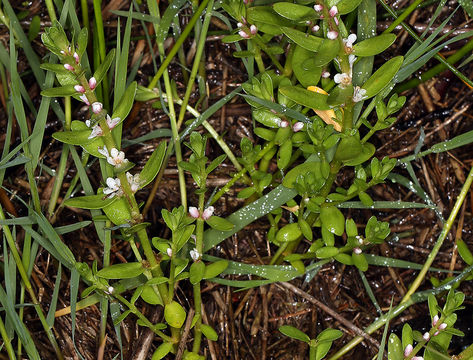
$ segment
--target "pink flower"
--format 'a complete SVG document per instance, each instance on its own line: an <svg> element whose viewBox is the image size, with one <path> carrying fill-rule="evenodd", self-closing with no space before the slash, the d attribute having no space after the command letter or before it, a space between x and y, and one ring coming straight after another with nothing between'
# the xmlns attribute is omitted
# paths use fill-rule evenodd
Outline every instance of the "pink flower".
<svg viewBox="0 0 473 360"><path fill-rule="evenodd" d="M439 316L437 315L435 315L432 320L432 326L436 326L437 323L439 319Z"/></svg>
<svg viewBox="0 0 473 360"><path fill-rule="evenodd" d="M410 344L408 344L405 349L404 352L404 357L408 357L412 352L413 350L413 346Z"/></svg>
<svg viewBox="0 0 473 360"><path fill-rule="evenodd" d="M92 103L92 110L95 114L99 114L103 109L103 104L99 102L96 102Z"/></svg>
<svg viewBox="0 0 473 360"><path fill-rule="evenodd" d="M112 119L107 113L106 121L109 128L112 129L119 123L121 119L118 117Z"/></svg>
<svg viewBox="0 0 473 360"><path fill-rule="evenodd" d="M443 324L440 324L438 328L439 330L443 330L447 328L447 324L445 323L441 323Z"/></svg>
<svg viewBox="0 0 473 360"><path fill-rule="evenodd" d="M73 72L74 71L74 67L71 65L66 63L65 65L64 63L64 68L69 71Z"/></svg>
<svg viewBox="0 0 473 360"><path fill-rule="evenodd" d="M362 253L362 249L358 247L355 247L353 250L353 251L356 255L360 255Z"/></svg>
<svg viewBox="0 0 473 360"><path fill-rule="evenodd" d="M82 93L82 94L85 93L85 90L83 86L79 85L75 85L74 88L77 92Z"/></svg>
<svg viewBox="0 0 473 360"><path fill-rule="evenodd" d="M430 334L429 332L425 332L423 336L423 338L426 342L427 341L430 339Z"/></svg>
<svg viewBox="0 0 473 360"><path fill-rule="evenodd" d="M203 220L207 220L212 216L215 209L212 205L204 210L202 214L202 218Z"/></svg>
<svg viewBox="0 0 473 360"><path fill-rule="evenodd" d="M199 210L195 207L189 207L189 214L192 218L196 219L200 217L200 215Z"/></svg>
<svg viewBox="0 0 473 360"><path fill-rule="evenodd" d="M79 64L80 62L80 57L78 53L76 52L74 52L73 56L76 62L76 64Z"/></svg>
<svg viewBox="0 0 473 360"><path fill-rule="evenodd" d="M292 128L294 132L298 132L303 129L304 125L304 123L302 122L296 122L293 126Z"/></svg>
<svg viewBox="0 0 473 360"><path fill-rule="evenodd" d="M289 126L289 122L285 120L283 120L279 122L279 127L284 128L288 127Z"/></svg>
<svg viewBox="0 0 473 360"><path fill-rule="evenodd" d="M249 39L250 37L251 36L247 34L244 30L240 30L238 33L241 37L245 39Z"/></svg>
<svg viewBox="0 0 473 360"><path fill-rule="evenodd" d="M87 96L84 94L79 97L85 104L89 106L90 105L90 101L89 103Z"/></svg>
<svg viewBox="0 0 473 360"><path fill-rule="evenodd" d="M92 131L88 138L89 139L90 139L94 138L98 136L102 136L103 134L103 132L100 126L99 125L95 125L92 127Z"/></svg>
<svg viewBox="0 0 473 360"><path fill-rule="evenodd" d="M91 90L94 90L97 84L97 82L95 78L96 77L91 77L89 80L89 86Z"/></svg>
<svg viewBox="0 0 473 360"><path fill-rule="evenodd" d="M311 30L314 32L316 32L320 30L320 26L316 25L314 25Z"/></svg>
<svg viewBox="0 0 473 360"><path fill-rule="evenodd" d="M314 6L314 10L317 12L319 12L323 10L323 6L319 4L315 4Z"/></svg>
<svg viewBox="0 0 473 360"><path fill-rule="evenodd" d="M423 360L425 359L421 356L416 356L411 359L412 360Z"/></svg>
<svg viewBox="0 0 473 360"><path fill-rule="evenodd" d="M331 73L327 71L323 71L321 75L323 78L329 78L331 74L329 74Z"/></svg>
<svg viewBox="0 0 473 360"><path fill-rule="evenodd" d="M251 25L250 28L250 32L252 35L256 35L258 31L257 27L255 25Z"/></svg>
<svg viewBox="0 0 473 360"><path fill-rule="evenodd" d="M337 6L332 6L329 11L330 18L331 17L333 17L337 15L338 14L338 10Z"/></svg>

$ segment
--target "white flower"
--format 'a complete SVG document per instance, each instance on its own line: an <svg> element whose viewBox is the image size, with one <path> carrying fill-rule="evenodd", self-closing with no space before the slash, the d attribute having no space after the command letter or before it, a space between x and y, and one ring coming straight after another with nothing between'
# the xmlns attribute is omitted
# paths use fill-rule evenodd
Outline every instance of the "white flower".
<svg viewBox="0 0 473 360"><path fill-rule="evenodd" d="M141 184L139 173L132 175L128 172L126 174L127 180L133 193L134 193L140 188ZM127 161L126 158L125 161Z"/></svg>
<svg viewBox="0 0 473 360"><path fill-rule="evenodd" d="M364 89L363 89L358 86L356 86L354 90L353 97L353 102L357 103L367 98L366 94L368 90Z"/></svg>
<svg viewBox="0 0 473 360"><path fill-rule="evenodd" d="M202 214L202 218L203 220L207 220L212 216L215 209L213 206L210 206L204 210Z"/></svg>
<svg viewBox="0 0 473 360"><path fill-rule="evenodd" d="M436 326L437 323L439 319L439 316L437 315L435 315L432 320L432 326Z"/></svg>
<svg viewBox="0 0 473 360"><path fill-rule="evenodd" d="M92 110L95 114L99 114L102 110L103 108L103 104L99 102L95 102L93 103L92 104Z"/></svg>
<svg viewBox="0 0 473 360"><path fill-rule="evenodd" d="M317 12L319 12L323 10L323 6L319 4L315 4L314 6L314 10Z"/></svg>
<svg viewBox="0 0 473 360"><path fill-rule="evenodd" d="M348 56L348 60L350 65L350 71L352 71L352 68L356 60L357 59L355 55L351 54Z"/></svg>
<svg viewBox="0 0 473 360"><path fill-rule="evenodd" d="M430 335L429 332L425 332L423 336L423 338L426 342L427 341L430 339Z"/></svg>
<svg viewBox="0 0 473 360"><path fill-rule="evenodd" d="M240 22L238 22L237 25L238 28L242 28L243 26L244 25Z"/></svg>
<svg viewBox="0 0 473 360"><path fill-rule="evenodd" d="M404 357L408 357L412 352L413 350L413 346L410 344L408 344L405 349L404 352Z"/></svg>
<svg viewBox="0 0 473 360"><path fill-rule="evenodd" d="M112 129L119 123L121 119L118 117L112 119L107 113L106 121L109 128Z"/></svg>
<svg viewBox="0 0 473 360"><path fill-rule="evenodd" d="M338 36L338 32L333 30L327 32L327 38L331 40L335 40Z"/></svg>
<svg viewBox="0 0 473 360"><path fill-rule="evenodd" d="M84 94L82 94L79 98L87 105L88 105L89 107L90 103L88 100L87 96Z"/></svg>
<svg viewBox="0 0 473 360"><path fill-rule="evenodd" d="M334 77L334 79L335 83L339 84L343 87L347 86L351 84L351 77L349 74L345 73L337 73Z"/></svg>
<svg viewBox="0 0 473 360"><path fill-rule="evenodd" d="M324 78L329 78L331 74L329 74L331 73L327 71L323 71L321 75L323 79Z"/></svg>
<svg viewBox="0 0 473 360"><path fill-rule="evenodd" d="M82 94L86 92L85 91L84 87L78 84L79 85L75 85L74 88L77 92L82 93Z"/></svg>
<svg viewBox="0 0 473 360"><path fill-rule="evenodd" d="M172 257L172 249L170 248L168 248L166 252L169 257Z"/></svg>
<svg viewBox="0 0 473 360"><path fill-rule="evenodd" d="M199 210L195 207L189 207L189 214L191 217L196 219L200 217L200 215Z"/></svg>
<svg viewBox="0 0 473 360"><path fill-rule="evenodd" d="M353 45L357 39L357 35L355 34L351 34L345 39L343 39L343 44L344 42L345 48L346 48L351 50L353 47Z"/></svg>
<svg viewBox="0 0 473 360"><path fill-rule="evenodd" d="M439 330L443 330L447 328L447 324L445 323L441 323L443 324L440 324L438 328Z"/></svg>
<svg viewBox="0 0 473 360"><path fill-rule="evenodd" d="M303 129L304 125L304 123L302 122L296 122L293 126L292 128L294 132L298 132Z"/></svg>
<svg viewBox="0 0 473 360"><path fill-rule="evenodd" d="M92 127L92 131L88 138L89 139L90 139L94 138L98 136L102 136L103 134L103 132L100 126L99 125L95 125ZM90 125L90 120L89 123ZM89 124L88 126L90 127ZM87 123L86 124L87 126Z"/></svg>
<svg viewBox="0 0 473 360"><path fill-rule="evenodd" d="M257 27L255 25L251 25L250 28L250 32L252 35L256 35L258 31Z"/></svg>
<svg viewBox="0 0 473 360"><path fill-rule="evenodd" d="M321 26L315 25L314 25L311 30L314 32L315 32L319 31L320 27Z"/></svg>
<svg viewBox="0 0 473 360"><path fill-rule="evenodd" d="M80 57L78 53L76 52L74 52L73 56L76 62L76 64L79 64L80 62Z"/></svg>
<svg viewBox="0 0 473 360"><path fill-rule="evenodd" d="M113 166L119 167L121 166L128 161L125 157L125 153L115 148L112 148L109 154L107 147L105 146L102 148L98 148L98 152L106 157L108 163Z"/></svg>
<svg viewBox="0 0 473 360"><path fill-rule="evenodd" d="M97 84L97 82L95 78L96 77L91 77L89 80L89 86L91 90L94 90Z"/></svg>
<svg viewBox="0 0 473 360"><path fill-rule="evenodd" d="M120 181L117 177L116 179L109 177L106 181L107 187L103 189L103 193L107 195L109 195L109 197L114 197L115 195L119 195L121 191L120 185L121 185Z"/></svg>
<svg viewBox="0 0 473 360"><path fill-rule="evenodd" d="M425 359L421 356L416 356L411 359L412 360L423 360Z"/></svg>
<svg viewBox="0 0 473 360"><path fill-rule="evenodd" d="M356 255L360 255L362 253L362 249L358 247L355 247L353 250L353 251Z"/></svg>
<svg viewBox="0 0 473 360"><path fill-rule="evenodd" d="M113 294L114 290L114 287L113 286L109 286L108 288L108 292L109 294Z"/></svg>
<svg viewBox="0 0 473 360"><path fill-rule="evenodd" d="M64 63L64 68L69 71L73 72L74 71L74 67L71 65L66 63L65 65Z"/></svg>
<svg viewBox="0 0 473 360"><path fill-rule="evenodd" d="M198 261L200 259L201 255L195 247L194 249L190 251L190 255L191 257L194 261Z"/></svg>
<svg viewBox="0 0 473 360"><path fill-rule="evenodd" d="M329 11L330 18L331 17L333 17L337 15L338 14L338 10L337 6L332 6Z"/></svg>

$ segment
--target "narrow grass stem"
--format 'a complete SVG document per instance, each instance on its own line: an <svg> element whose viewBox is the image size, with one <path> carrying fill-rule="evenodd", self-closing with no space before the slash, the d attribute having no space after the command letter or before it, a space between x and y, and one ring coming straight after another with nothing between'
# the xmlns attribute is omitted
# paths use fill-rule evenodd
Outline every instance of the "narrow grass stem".
<svg viewBox="0 0 473 360"><path fill-rule="evenodd" d="M417 277L414 281L402 300L401 303L407 302L409 299L415 292L421 284L424 278L432 264L442 245L453 225L456 217L462 206L468 193L470 188L473 181L473 167L469 173L467 178L462 188L460 193L457 198L453 208L433 248L429 254L426 261Z"/></svg>
<svg viewBox="0 0 473 360"><path fill-rule="evenodd" d="M201 31L199 35L199 40L191 72L184 97L182 101L181 108L179 114L177 126L179 129L184 119L185 113L194 84L197 73L204 49L207 33L209 27L212 11L214 0L210 0L207 6L204 20Z"/></svg>
<svg viewBox="0 0 473 360"><path fill-rule="evenodd" d="M11 339L10 339L6 330L5 325L1 317L0 318L0 334L3 340L3 346L6 348L9 359L16 359L16 356L13 347L11 343Z"/></svg>
<svg viewBox="0 0 473 360"><path fill-rule="evenodd" d="M39 319L55 352L58 359L62 360L63 356L60 347L59 347L52 330L47 323L46 318L40 304L37 299L36 295L32 286L29 280L28 275L24 266L21 258L17 249L15 240L8 226L2 226L3 231L9 247L12 254L17 267L19 273L24 285L30 297ZM0 220L6 220L3 210L2 206L0 206Z"/></svg>
<svg viewBox="0 0 473 360"><path fill-rule="evenodd" d="M388 34L386 33L390 33L400 24L416 9L418 5L424 1L425 0L416 0L407 7L391 24L383 33Z"/></svg>

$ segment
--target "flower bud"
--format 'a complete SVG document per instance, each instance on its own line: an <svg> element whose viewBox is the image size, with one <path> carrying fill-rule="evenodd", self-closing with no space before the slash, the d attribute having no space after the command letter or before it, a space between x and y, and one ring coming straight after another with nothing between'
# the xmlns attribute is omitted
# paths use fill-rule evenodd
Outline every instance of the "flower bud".
<svg viewBox="0 0 473 360"><path fill-rule="evenodd" d="M169 257L172 257L172 249L170 248L168 248L166 252Z"/></svg>
<svg viewBox="0 0 473 360"><path fill-rule="evenodd" d="M447 328L447 324L445 323L441 323L443 324L440 324L438 328L439 330L443 330Z"/></svg>
<svg viewBox="0 0 473 360"><path fill-rule="evenodd" d="M74 71L74 67L71 65L66 63L65 65L64 63L64 68L69 71L73 72Z"/></svg>
<svg viewBox="0 0 473 360"><path fill-rule="evenodd" d="M331 17L333 17L337 15L338 14L338 10L337 6L332 6L329 11L330 18Z"/></svg>
<svg viewBox="0 0 473 360"><path fill-rule="evenodd" d="M416 356L411 359L413 360L423 360L425 359L421 356Z"/></svg>
<svg viewBox="0 0 473 360"><path fill-rule="evenodd" d="M99 114L102 110L103 108L103 104L99 102L94 102L92 105L92 110L95 114Z"/></svg>
<svg viewBox="0 0 473 360"><path fill-rule="evenodd" d="M304 125L304 123L302 122L296 122L293 126L292 128L294 132L297 132L303 129Z"/></svg>
<svg viewBox="0 0 473 360"><path fill-rule="evenodd" d="M85 90L83 86L79 85L75 85L74 88L77 92L82 93L82 94L85 93Z"/></svg>
<svg viewBox="0 0 473 360"><path fill-rule="evenodd" d="M240 30L238 33L241 37L245 39L249 39L250 37L244 30Z"/></svg>
<svg viewBox="0 0 473 360"><path fill-rule="evenodd" d="M404 357L408 357L412 352L413 350L413 346L410 344L408 344L405 349L404 352Z"/></svg>
<svg viewBox="0 0 473 360"><path fill-rule="evenodd" d="M279 127L284 128L288 127L289 125L288 121L284 120L283 120L279 122Z"/></svg>
<svg viewBox="0 0 473 360"><path fill-rule="evenodd" d="M425 332L423 336L423 338L425 341L429 341L430 337L430 333L429 332Z"/></svg>
<svg viewBox="0 0 473 360"><path fill-rule="evenodd" d="M436 326L437 323L439 319L439 316L437 315L435 315L432 320L432 326Z"/></svg>
<svg viewBox="0 0 473 360"><path fill-rule="evenodd" d="M316 25L314 25L311 30L314 32L316 32L320 30L320 26Z"/></svg>
<svg viewBox="0 0 473 360"><path fill-rule="evenodd" d="M76 64L79 64L80 62L80 57L78 53L76 52L74 52L73 56L76 62Z"/></svg>
<svg viewBox="0 0 473 360"><path fill-rule="evenodd" d="M189 214L191 217L196 219L200 217L200 215L199 210L195 207L189 207Z"/></svg>
<svg viewBox="0 0 473 360"><path fill-rule="evenodd" d="M242 28L243 26L244 25L240 22L238 22L237 25L238 28Z"/></svg>
<svg viewBox="0 0 473 360"><path fill-rule="evenodd" d="M314 6L314 10L317 12L319 12L323 10L323 6L319 4L315 4Z"/></svg>
<svg viewBox="0 0 473 360"><path fill-rule="evenodd" d="M215 209L213 206L209 206L211 207L206 208L203 212L202 216L203 220L207 220L212 216Z"/></svg>
<svg viewBox="0 0 473 360"><path fill-rule="evenodd" d="M89 86L91 90L94 90L97 84L97 82L95 78L96 77L91 77L89 80Z"/></svg>
<svg viewBox="0 0 473 360"><path fill-rule="evenodd" d="M87 96L84 94L82 94L79 98L87 105L88 105L89 107L90 103L88 100Z"/></svg>
<svg viewBox="0 0 473 360"><path fill-rule="evenodd" d="M362 253L362 249L358 247L355 247L353 250L353 251L356 255L360 255Z"/></svg>
<svg viewBox="0 0 473 360"><path fill-rule="evenodd" d="M327 38L331 40L335 40L338 36L338 32L333 30L329 31L328 30L327 37Z"/></svg>
<svg viewBox="0 0 473 360"><path fill-rule="evenodd" d="M251 25L250 27L250 31L252 35L256 35L258 31L257 27L255 25Z"/></svg>
<svg viewBox="0 0 473 360"><path fill-rule="evenodd" d="M323 71L321 75L323 79L324 78L329 78L331 74L329 74L331 73L327 71Z"/></svg>

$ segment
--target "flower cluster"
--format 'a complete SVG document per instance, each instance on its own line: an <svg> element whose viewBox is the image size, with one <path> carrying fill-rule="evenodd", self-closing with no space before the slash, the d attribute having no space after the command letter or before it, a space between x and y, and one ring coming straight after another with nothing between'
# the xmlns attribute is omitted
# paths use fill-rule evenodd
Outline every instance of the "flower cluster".
<svg viewBox="0 0 473 360"><path fill-rule="evenodd" d="M215 209L213 206L210 206L204 210L201 215L199 211L196 207L189 207L189 214L192 218L197 219L201 217L203 220L207 220L212 216Z"/></svg>

